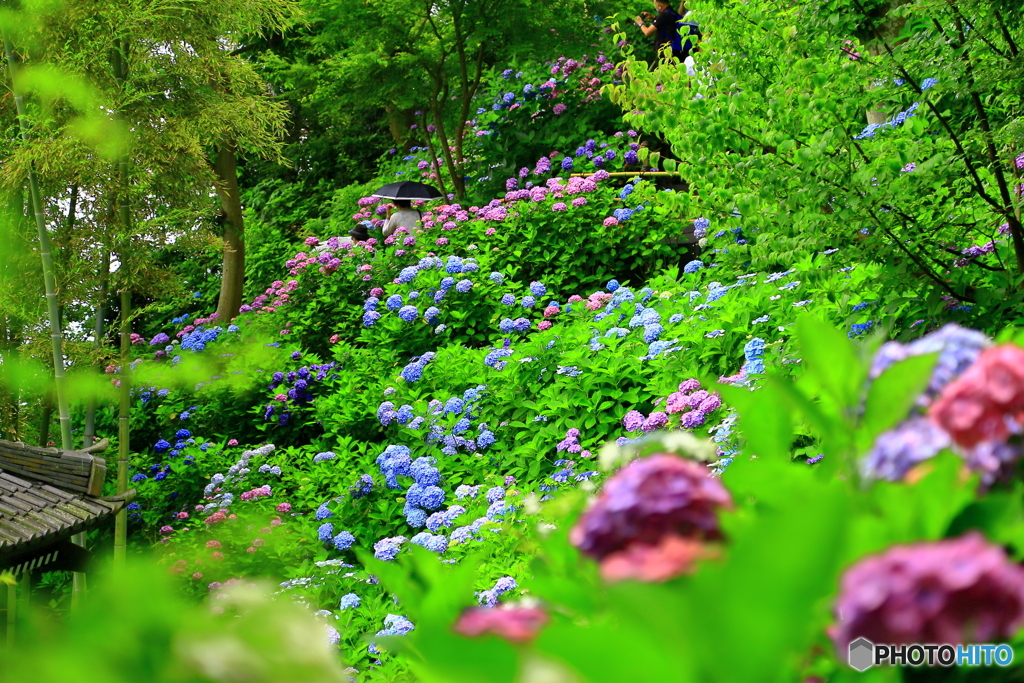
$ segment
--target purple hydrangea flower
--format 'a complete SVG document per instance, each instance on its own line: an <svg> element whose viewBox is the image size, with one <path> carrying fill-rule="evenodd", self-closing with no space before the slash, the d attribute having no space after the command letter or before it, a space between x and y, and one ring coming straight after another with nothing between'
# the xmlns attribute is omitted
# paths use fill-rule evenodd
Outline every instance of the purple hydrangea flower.
<svg viewBox="0 0 1024 683"><path fill-rule="evenodd" d="M653 545L670 535L707 540L722 539L716 514L720 508L732 506L731 496L718 479L712 478L706 466L668 454L655 454L630 463L608 480L594 505L588 509L571 532L570 541L585 553L599 559L634 545Z"/></svg>
<svg viewBox="0 0 1024 683"><path fill-rule="evenodd" d="M915 416L905 421L893 429L879 435L876 439L874 445L861 462L862 475L866 478L899 481L905 477L908 471L916 465L933 457L952 444L948 434L933 424L927 417Z"/></svg>

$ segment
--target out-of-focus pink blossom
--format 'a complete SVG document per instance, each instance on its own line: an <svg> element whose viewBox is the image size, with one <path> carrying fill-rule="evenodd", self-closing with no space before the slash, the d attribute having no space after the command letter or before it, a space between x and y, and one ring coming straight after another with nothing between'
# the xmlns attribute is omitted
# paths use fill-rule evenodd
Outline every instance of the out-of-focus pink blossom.
<svg viewBox="0 0 1024 683"><path fill-rule="evenodd" d="M464 611L460 616L454 627L456 633L470 637L475 637L486 634L493 634L513 643L524 643L533 639L548 621L548 617L545 611L539 608L505 607L500 608L472 607Z"/></svg>

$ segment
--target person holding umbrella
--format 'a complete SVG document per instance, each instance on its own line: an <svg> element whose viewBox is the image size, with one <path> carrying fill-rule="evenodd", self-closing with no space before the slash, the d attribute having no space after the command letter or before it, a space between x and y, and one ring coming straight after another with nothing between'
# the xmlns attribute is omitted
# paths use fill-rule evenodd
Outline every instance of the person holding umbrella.
<svg viewBox="0 0 1024 683"><path fill-rule="evenodd" d="M422 212L417 209L411 207L411 200L399 199L392 200L397 209L391 211L382 229L382 235L384 239L392 235L399 227L404 227L411 231L422 218Z"/></svg>
<svg viewBox="0 0 1024 683"><path fill-rule="evenodd" d="M422 219L422 212L411 207L412 200L422 200L427 201L441 197L441 193L431 186L412 181L405 181L386 185L372 195L393 201L397 209L390 214L382 229L382 234L384 239L392 235L398 228L403 227L410 230Z"/></svg>

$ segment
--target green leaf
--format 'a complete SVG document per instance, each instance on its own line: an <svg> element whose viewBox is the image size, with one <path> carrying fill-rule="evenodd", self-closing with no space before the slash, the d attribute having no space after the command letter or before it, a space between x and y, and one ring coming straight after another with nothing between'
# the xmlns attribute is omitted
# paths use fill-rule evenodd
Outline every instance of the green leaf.
<svg viewBox="0 0 1024 683"><path fill-rule="evenodd" d="M862 427L858 437L866 440L862 447L870 445L877 435L889 429L906 418L911 408L927 386L938 357L937 352L908 358L895 364L883 372L881 376L871 384L868 393Z"/></svg>

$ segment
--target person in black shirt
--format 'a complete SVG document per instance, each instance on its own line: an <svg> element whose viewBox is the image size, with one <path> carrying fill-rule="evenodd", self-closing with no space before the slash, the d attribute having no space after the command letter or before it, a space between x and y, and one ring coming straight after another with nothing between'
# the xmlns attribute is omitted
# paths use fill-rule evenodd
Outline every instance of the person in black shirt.
<svg viewBox="0 0 1024 683"><path fill-rule="evenodd" d="M682 49L677 22L681 20L681 16L669 6L667 0L653 0L658 13L654 16L647 12L642 13L634 18L634 22L647 37L655 35L655 47L660 57L663 48L670 50L673 58L681 63L685 58ZM650 24L645 23L645 19L654 19Z"/></svg>

